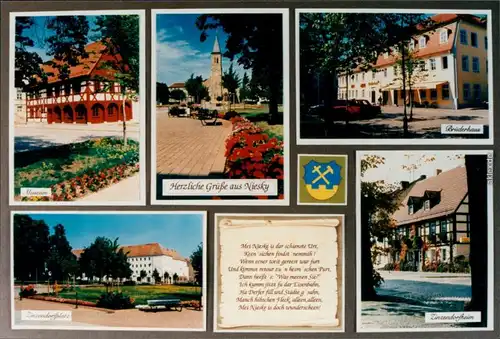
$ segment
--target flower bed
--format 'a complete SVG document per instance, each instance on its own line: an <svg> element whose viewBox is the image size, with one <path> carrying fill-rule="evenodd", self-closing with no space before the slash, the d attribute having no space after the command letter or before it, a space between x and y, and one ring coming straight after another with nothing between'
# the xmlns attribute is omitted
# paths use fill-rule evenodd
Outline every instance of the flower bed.
<svg viewBox="0 0 500 339"><path fill-rule="evenodd" d="M86 306L93 307L97 307L97 304L92 302L80 300L73 299L69 299L57 297L40 295L33 295L35 296L28 297L26 298L32 299L46 301L62 303L76 305Z"/></svg>
<svg viewBox="0 0 500 339"><path fill-rule="evenodd" d="M196 300L190 300L188 301L181 301L181 306L185 308L191 308L199 310L201 309L201 302Z"/></svg>
<svg viewBox="0 0 500 339"><path fill-rule="evenodd" d="M33 285L28 285L27 287L23 288L20 289L19 296L22 298L26 298L34 296L37 294L37 291L35 290Z"/></svg>
<svg viewBox="0 0 500 339"><path fill-rule="evenodd" d="M22 158L20 162L27 165L15 169L15 187L16 199L24 201L67 201L75 199L113 184L138 172L139 168L139 144L131 139L125 147L121 139L109 138L102 138L75 144L65 145L60 148L54 148L50 156L45 152L43 157L34 160L30 159L36 157L39 151L35 151L31 154L15 155ZM19 197L20 187L51 188L51 196L35 197Z"/></svg>
<svg viewBox="0 0 500 339"><path fill-rule="evenodd" d="M225 174L228 178L235 179L283 179L283 151L284 149L283 142L274 137L270 137L264 130L251 122L247 119L240 117L236 117L231 119L233 126L232 132L226 140L226 150L225 154L226 158Z"/></svg>

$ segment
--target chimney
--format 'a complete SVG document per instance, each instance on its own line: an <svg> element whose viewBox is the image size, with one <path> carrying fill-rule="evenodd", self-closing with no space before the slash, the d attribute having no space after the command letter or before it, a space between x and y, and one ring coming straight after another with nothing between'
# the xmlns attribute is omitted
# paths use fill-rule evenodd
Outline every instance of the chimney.
<svg viewBox="0 0 500 339"><path fill-rule="evenodd" d="M436 176L437 176L442 173L442 170L441 169L437 169L436 172Z"/></svg>
<svg viewBox="0 0 500 339"><path fill-rule="evenodd" d="M401 181L401 188L404 190L408 188L409 186L409 182L407 181Z"/></svg>

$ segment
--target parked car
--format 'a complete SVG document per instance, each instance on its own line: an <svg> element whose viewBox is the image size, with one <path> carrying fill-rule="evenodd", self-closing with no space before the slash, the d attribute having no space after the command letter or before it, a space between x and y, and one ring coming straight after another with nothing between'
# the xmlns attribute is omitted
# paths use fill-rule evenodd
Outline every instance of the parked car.
<svg viewBox="0 0 500 339"><path fill-rule="evenodd" d="M361 106L353 100L335 100L329 108L323 105L311 106L308 112L308 116L314 116L322 118L325 122L342 121L346 121L358 119L361 115Z"/></svg>
<svg viewBox="0 0 500 339"><path fill-rule="evenodd" d="M374 117L382 113L381 111L381 107L378 105L371 104L368 100L360 99L355 99L357 100L353 100L359 105L360 105L361 111L361 116L371 118L369 117Z"/></svg>

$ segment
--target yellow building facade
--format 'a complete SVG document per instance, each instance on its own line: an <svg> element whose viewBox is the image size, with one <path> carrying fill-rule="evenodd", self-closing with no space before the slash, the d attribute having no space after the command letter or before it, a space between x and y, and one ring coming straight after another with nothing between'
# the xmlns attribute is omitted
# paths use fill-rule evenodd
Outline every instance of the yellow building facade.
<svg viewBox="0 0 500 339"><path fill-rule="evenodd" d="M396 47L389 53L385 53L379 56L372 70L366 71L353 70L350 75L343 75L338 77L338 99L364 99L376 104L401 106L405 101L408 105L411 99L416 105L427 107L436 107L456 109L464 107L481 106L488 101L488 44L487 21L473 15L439 14L430 18L434 22L432 30L426 30L410 39L408 49L415 60L419 60L419 67L406 82L406 97L403 97L403 84L399 62L401 57Z"/></svg>

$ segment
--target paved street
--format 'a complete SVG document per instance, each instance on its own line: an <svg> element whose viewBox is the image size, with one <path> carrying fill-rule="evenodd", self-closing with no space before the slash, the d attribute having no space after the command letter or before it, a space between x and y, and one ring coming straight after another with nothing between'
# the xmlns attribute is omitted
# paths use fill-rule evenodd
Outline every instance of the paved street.
<svg viewBox="0 0 500 339"><path fill-rule="evenodd" d="M67 327L82 326L95 328L102 327L134 327L167 328L202 329L203 325L204 312L187 309L183 309L182 312L173 311L145 312L136 309L120 310L109 312L97 308L80 306L76 310L74 305L28 299L19 300L17 298L14 302L15 312L15 325L47 326L54 326ZM68 311L72 311L72 322L67 322L62 321L56 322L43 322L21 321L21 310L45 310Z"/></svg>
<svg viewBox="0 0 500 339"><path fill-rule="evenodd" d="M409 131L412 138L458 138L462 137L471 138L487 137L489 121L488 116L488 110L484 109L461 109L456 111L448 109L413 108L413 120L409 122ZM382 115L376 118L349 122L348 126L342 121L337 121L326 135L324 129L324 124L313 117L306 117L301 118L301 137L330 138L401 138L403 131L403 107L387 106L382 106ZM476 124L485 125L485 135L452 135L441 134L441 124Z"/></svg>
<svg viewBox="0 0 500 339"><path fill-rule="evenodd" d="M465 303L471 299L470 275L462 274L415 272L380 272L385 281L377 291L382 301L363 301L361 323L362 329L400 328L453 327L453 324L433 324L425 323L425 312L442 312L463 311Z"/></svg>
<svg viewBox="0 0 500 339"><path fill-rule="evenodd" d="M38 122L31 122L27 124L15 125L14 129L15 139L15 152L37 149L38 148L60 145L77 142L82 142L93 138L110 137L123 137L122 123L114 123L87 125L77 124L50 124ZM127 137L139 141L140 139L140 125L136 122L127 122Z"/></svg>
<svg viewBox="0 0 500 339"><path fill-rule="evenodd" d="M225 160L225 140L231 131L232 126L230 122L223 120L217 121L217 125L209 125L203 126L199 120L183 117L169 117L165 109L157 109L156 137L157 165L157 174L192 177L199 177L219 175L224 172Z"/></svg>

